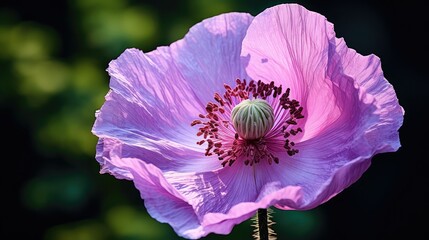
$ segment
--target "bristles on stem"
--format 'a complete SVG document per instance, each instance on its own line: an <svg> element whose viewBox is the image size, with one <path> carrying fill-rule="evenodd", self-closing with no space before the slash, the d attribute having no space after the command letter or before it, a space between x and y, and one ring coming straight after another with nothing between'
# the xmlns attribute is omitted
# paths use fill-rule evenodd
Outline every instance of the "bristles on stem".
<svg viewBox="0 0 429 240"><path fill-rule="evenodd" d="M272 219L271 213L272 214L273 213L272 209L268 208L269 209L258 209L257 213L252 219L254 223L253 224L254 229L253 238L256 240L275 240L277 239L276 234L272 228L270 227L276 223L270 219Z"/></svg>

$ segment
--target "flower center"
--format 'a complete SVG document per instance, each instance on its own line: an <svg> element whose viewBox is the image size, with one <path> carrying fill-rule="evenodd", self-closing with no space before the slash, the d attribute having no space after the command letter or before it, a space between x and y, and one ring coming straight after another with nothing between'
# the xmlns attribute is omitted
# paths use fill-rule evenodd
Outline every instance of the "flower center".
<svg viewBox="0 0 429 240"><path fill-rule="evenodd" d="M290 138L302 132L301 128L296 126L299 119L304 118L302 114L303 109L300 105L298 101L289 98L290 89L288 88L283 94L281 86L275 86L274 82L264 83L260 80L256 82L252 80L247 85L245 80L236 79L237 86L233 88L226 84L224 86L226 91L223 96L218 93L213 94L215 102L207 102L205 114L199 114L200 119L194 120L190 126L200 125L197 135L204 138L196 143L199 145L207 144L205 151L205 156L217 155L220 161L222 166L231 165L238 160L245 164L251 166L262 161L266 161L270 164L279 162L278 156L283 156L284 152L291 157L299 152L294 143ZM278 147L283 146L283 151Z"/></svg>
<svg viewBox="0 0 429 240"><path fill-rule="evenodd" d="M264 100L260 99L256 99L252 100L246 99L234 107L231 114L231 121L235 129L240 137L247 140L253 140L258 139L262 137L273 127L274 121L274 115L272 107Z"/></svg>

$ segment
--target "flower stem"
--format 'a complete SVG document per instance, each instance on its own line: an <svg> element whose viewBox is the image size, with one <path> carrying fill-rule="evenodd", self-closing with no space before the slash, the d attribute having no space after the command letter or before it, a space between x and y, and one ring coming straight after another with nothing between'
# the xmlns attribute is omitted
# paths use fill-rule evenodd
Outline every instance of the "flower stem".
<svg viewBox="0 0 429 240"><path fill-rule="evenodd" d="M259 239L262 240L267 240L269 239L268 222L267 209L258 209L257 215L258 225L259 231L258 229L259 235Z"/></svg>
<svg viewBox="0 0 429 240"><path fill-rule="evenodd" d="M253 225L251 226L255 227L253 233L253 238L256 240L275 240L277 239L276 234L272 228L270 227L276 223L272 220L272 215L273 211L270 207L266 209L259 209L255 215L252 219L253 221Z"/></svg>

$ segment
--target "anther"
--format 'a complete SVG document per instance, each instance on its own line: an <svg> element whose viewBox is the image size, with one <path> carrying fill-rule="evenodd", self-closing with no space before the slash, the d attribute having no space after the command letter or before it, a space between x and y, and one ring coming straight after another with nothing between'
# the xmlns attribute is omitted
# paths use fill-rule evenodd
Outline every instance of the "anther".
<svg viewBox="0 0 429 240"><path fill-rule="evenodd" d="M266 161L270 166L273 162L278 164L280 160L271 153L268 145L272 136L280 136L276 134L270 134L274 125L274 111L277 115L278 110L282 110L287 112L288 116L283 122L278 122L280 128L276 128L280 135L284 137L284 143L283 148L290 157L299 152L295 147L295 142L291 141L295 135L303 131L302 129L293 127L298 125L298 119L303 118L303 108L297 100L289 98L290 90L288 87L283 94L282 86L276 86L273 81L266 84L260 80L256 81L251 80L248 82L245 80L236 79L236 86L233 88L227 84L224 84L225 91L222 95L218 93L214 94L214 102L208 102L205 109L206 113L197 115L201 118L191 122L191 126L200 125L196 135L204 138L196 143L199 145L207 144L205 151L206 156L216 155L223 167L230 166L239 160L245 165L252 166L262 161ZM274 110L268 102L279 101L276 105L279 109ZM225 134L229 133L231 130L235 132L232 139ZM228 127L232 124L234 129Z"/></svg>

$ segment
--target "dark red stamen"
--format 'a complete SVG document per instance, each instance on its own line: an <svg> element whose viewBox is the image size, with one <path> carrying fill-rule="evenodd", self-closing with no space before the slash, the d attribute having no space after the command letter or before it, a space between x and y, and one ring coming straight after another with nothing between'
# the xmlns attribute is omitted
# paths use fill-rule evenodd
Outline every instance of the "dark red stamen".
<svg viewBox="0 0 429 240"><path fill-rule="evenodd" d="M226 130L230 125L230 120L224 114L226 108L230 110L238 103L251 97L255 99L257 98L265 100L270 96L277 99L281 108L289 112L289 117L282 124L280 130L285 140L284 147L288 155L292 156L300 151L294 148L295 143L288 139L291 135L294 136L300 132L302 132L302 128L294 128L290 126L297 126L297 120L303 118L302 112L303 110L298 101L289 98L290 90L288 87L282 94L282 86L275 86L274 81L267 84L260 80L256 82L252 80L247 84L246 80L236 79L236 85L234 88L224 83L225 92L222 97L219 93L214 93L214 99L216 103L210 102L206 104L206 114L199 114L200 119L192 121L191 126L200 125L197 136L203 136L202 140L197 142L198 146L207 142L207 147L204 155L209 156L216 154L224 167L228 164L230 166L240 157L244 158L244 164L251 166L262 161L266 161L270 164L274 163L279 164L279 158L273 155L268 149L264 137L254 140L248 140L240 138L237 132L234 134L234 138L229 140L229 145L227 140L228 136L222 136Z"/></svg>

